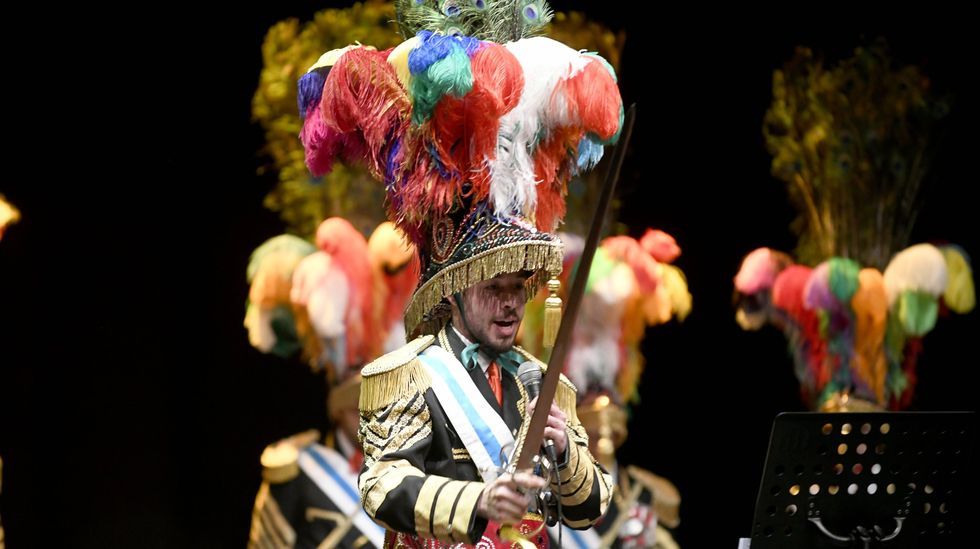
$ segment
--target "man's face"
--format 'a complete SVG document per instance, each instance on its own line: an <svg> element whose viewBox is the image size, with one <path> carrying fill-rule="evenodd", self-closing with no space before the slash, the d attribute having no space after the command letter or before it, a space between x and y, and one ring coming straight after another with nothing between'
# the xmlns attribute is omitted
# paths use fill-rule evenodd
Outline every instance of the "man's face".
<svg viewBox="0 0 980 549"><path fill-rule="evenodd" d="M462 314L465 319L465 324L460 322L458 316L460 312L453 302L454 325L470 338L499 353L509 351L514 344L524 312L526 298L525 281L527 277L525 273L510 273L499 275L489 280L478 283L462 292L463 309Z"/></svg>

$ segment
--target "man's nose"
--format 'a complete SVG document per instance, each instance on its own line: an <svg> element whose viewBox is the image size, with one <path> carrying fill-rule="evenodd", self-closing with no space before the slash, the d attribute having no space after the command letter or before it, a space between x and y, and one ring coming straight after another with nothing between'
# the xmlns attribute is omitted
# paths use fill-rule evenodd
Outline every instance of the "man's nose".
<svg viewBox="0 0 980 549"><path fill-rule="evenodd" d="M506 309L513 309L517 307L519 303L519 300L523 298L522 292L514 291L509 292L505 292L502 297L501 302L502 306Z"/></svg>

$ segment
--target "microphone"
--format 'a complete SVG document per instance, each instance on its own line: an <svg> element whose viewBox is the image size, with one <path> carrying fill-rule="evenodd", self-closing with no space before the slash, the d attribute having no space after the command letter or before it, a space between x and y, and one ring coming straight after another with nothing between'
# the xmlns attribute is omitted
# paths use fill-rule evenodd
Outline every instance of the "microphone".
<svg viewBox="0 0 980 549"><path fill-rule="evenodd" d="M520 365L517 371L517 378L524 387L528 395L529 400L532 400L539 395L542 376L541 369L537 364L531 361L526 361ZM551 439L545 439L544 445L547 456L556 468L558 463L554 443Z"/></svg>

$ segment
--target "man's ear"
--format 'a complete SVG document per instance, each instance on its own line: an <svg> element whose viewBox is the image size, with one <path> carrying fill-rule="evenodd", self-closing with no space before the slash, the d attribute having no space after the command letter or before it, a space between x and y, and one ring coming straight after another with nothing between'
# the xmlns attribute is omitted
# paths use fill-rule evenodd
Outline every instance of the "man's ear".
<svg viewBox="0 0 980 549"><path fill-rule="evenodd" d="M462 304L463 296L461 292L459 292L447 298L452 312L453 318L462 317Z"/></svg>

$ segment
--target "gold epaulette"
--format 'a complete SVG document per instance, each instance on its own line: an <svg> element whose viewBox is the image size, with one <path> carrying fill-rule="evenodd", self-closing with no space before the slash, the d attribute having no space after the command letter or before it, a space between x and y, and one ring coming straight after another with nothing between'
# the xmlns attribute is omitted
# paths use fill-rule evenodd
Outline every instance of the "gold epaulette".
<svg viewBox="0 0 980 549"><path fill-rule="evenodd" d="M431 386L431 379L419 360L418 355L435 341L435 337L431 335L424 335L366 365L361 371L362 378L359 401L359 407L362 413L376 411L389 405L410 392L423 392Z"/></svg>
<svg viewBox="0 0 980 549"><path fill-rule="evenodd" d="M261 456L260 461L263 467L263 479L272 484L280 484L288 482L296 478L299 474L299 468L298 464L299 452L319 439L321 433L314 429L288 437L266 447Z"/></svg>
<svg viewBox="0 0 980 549"><path fill-rule="evenodd" d="M555 394L555 402L559 407L568 417L570 422L578 423L578 419L576 410L577 404L577 391L574 385L564 374L560 374L560 381ZM527 351L520 347L515 345L514 350L529 360L533 361L541 367L544 373L547 371L547 365Z"/></svg>
<svg viewBox="0 0 980 549"><path fill-rule="evenodd" d="M630 478L642 485L653 493L653 506L657 514L659 522L670 528L676 528L680 522L679 514L680 496L679 492L672 482L649 471L635 466L629 465L627 469Z"/></svg>

